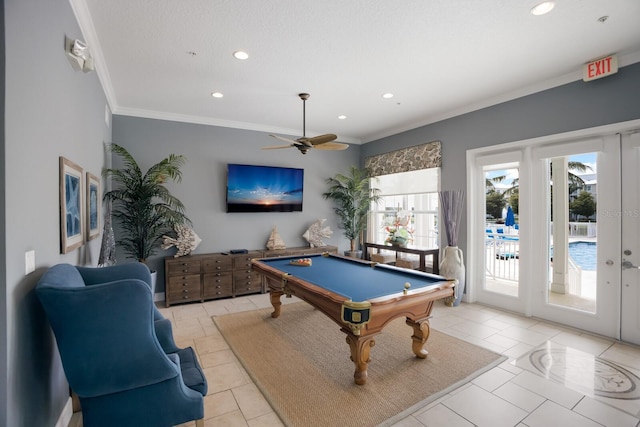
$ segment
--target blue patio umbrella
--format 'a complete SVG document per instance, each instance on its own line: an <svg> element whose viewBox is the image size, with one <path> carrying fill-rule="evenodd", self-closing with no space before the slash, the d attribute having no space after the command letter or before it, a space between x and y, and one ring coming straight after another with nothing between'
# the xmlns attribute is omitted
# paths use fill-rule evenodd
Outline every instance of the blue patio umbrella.
<svg viewBox="0 0 640 427"><path fill-rule="evenodd" d="M513 210L512 210L511 206L508 206L505 221L505 226L513 226L516 224Z"/></svg>

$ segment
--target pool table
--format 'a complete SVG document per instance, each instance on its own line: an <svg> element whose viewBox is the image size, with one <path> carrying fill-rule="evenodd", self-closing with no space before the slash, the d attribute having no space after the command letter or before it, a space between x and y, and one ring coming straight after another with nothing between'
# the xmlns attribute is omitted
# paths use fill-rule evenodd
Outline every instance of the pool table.
<svg viewBox="0 0 640 427"><path fill-rule="evenodd" d="M271 316L276 319L281 313L281 295L296 296L315 307L339 325L344 333L351 352L351 359L355 365L355 384L362 385L366 383L371 348L376 344L374 339L392 319L402 316L406 317L406 324L413 328L412 345L413 353L420 358L426 358L428 353L423 347L430 333L429 320L434 302L454 295L455 280L448 280L441 276L332 254L305 255L311 262L310 266L292 265L292 261L299 261L301 256L257 259L252 260L254 270L265 277L270 294L270 300L274 310Z"/></svg>

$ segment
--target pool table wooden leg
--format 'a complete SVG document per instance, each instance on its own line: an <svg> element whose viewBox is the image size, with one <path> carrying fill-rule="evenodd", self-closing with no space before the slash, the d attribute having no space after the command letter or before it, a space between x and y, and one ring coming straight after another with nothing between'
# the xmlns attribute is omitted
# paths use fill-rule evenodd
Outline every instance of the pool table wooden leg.
<svg viewBox="0 0 640 427"><path fill-rule="evenodd" d="M424 349L424 344L427 340L430 334L430 327L428 319L424 319L415 321L406 317L406 324L412 327L415 333L412 336L412 349L415 355L419 358L423 359L427 357L428 351Z"/></svg>
<svg viewBox="0 0 640 427"><path fill-rule="evenodd" d="M282 292L274 291L272 288L270 291L270 301L274 309L274 310L271 315L272 318L276 318L280 316L281 310L281 306L282 304L280 298L283 294Z"/></svg>
<svg viewBox="0 0 640 427"><path fill-rule="evenodd" d="M351 359L355 365L354 379L356 384L363 385L366 383L368 375L367 371L370 358L370 350L375 344L374 335L364 336L356 336L348 332L347 335L346 340L350 347L351 353Z"/></svg>

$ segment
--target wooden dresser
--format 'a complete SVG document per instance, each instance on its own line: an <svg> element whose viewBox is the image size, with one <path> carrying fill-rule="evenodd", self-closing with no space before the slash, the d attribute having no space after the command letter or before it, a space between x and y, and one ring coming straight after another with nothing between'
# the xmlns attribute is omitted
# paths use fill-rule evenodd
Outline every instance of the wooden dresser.
<svg viewBox="0 0 640 427"><path fill-rule="evenodd" d="M192 302L201 302L221 298L232 297L265 292L266 288L263 277L251 270L251 259L286 256L301 256L326 252L337 253L337 246L325 246L323 247L297 247L280 250L251 250L245 254L236 254L216 253L192 255L181 257L165 257L165 301L167 307L174 304Z"/></svg>

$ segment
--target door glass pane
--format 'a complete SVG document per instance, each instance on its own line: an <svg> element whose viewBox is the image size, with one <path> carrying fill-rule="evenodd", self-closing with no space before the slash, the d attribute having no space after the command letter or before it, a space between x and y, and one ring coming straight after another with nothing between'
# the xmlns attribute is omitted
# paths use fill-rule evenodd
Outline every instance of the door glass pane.
<svg viewBox="0 0 640 427"><path fill-rule="evenodd" d="M486 192L485 201L485 289L489 291L517 297L519 289L519 240L518 205L519 193L517 165L493 165L484 167L485 188Z"/></svg>
<svg viewBox="0 0 640 427"><path fill-rule="evenodd" d="M549 220L549 278L547 292L549 304L567 307L591 313L596 312L597 244L596 228L597 182L596 178L597 160L596 153L560 157L549 159L549 199L551 208L547 213Z"/></svg>

